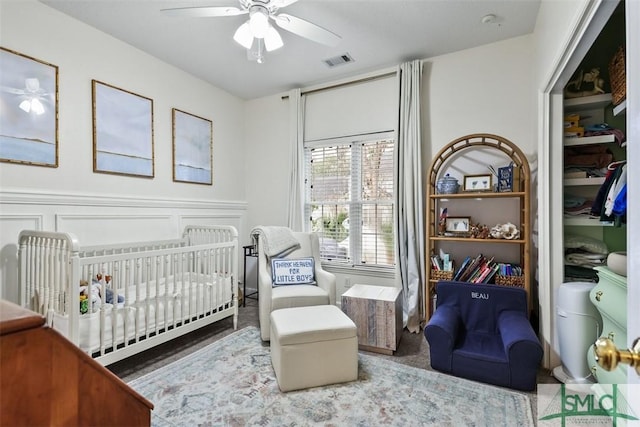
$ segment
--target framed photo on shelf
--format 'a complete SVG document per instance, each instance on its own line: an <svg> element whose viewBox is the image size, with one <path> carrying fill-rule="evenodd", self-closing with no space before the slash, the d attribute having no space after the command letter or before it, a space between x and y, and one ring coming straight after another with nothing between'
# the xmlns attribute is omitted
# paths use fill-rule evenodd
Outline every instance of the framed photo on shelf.
<svg viewBox="0 0 640 427"><path fill-rule="evenodd" d="M484 174L482 175L464 175L463 189L465 192L488 191L492 190L492 174Z"/></svg>
<svg viewBox="0 0 640 427"><path fill-rule="evenodd" d="M453 235L466 235L470 230L470 217L447 217L445 221L445 233L450 233Z"/></svg>
<svg viewBox="0 0 640 427"><path fill-rule="evenodd" d="M94 172L147 177L154 177L153 105L153 100L96 80L92 80L93 112L93 130Z"/></svg>

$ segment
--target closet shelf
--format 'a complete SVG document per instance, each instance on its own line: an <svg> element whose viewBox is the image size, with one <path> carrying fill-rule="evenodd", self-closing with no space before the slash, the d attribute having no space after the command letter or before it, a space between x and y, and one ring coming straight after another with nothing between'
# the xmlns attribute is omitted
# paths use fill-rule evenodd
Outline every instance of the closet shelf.
<svg viewBox="0 0 640 427"><path fill-rule="evenodd" d="M605 181L605 177L591 177L589 178L578 178L564 179L563 183L565 187L566 186L590 186L594 185L601 186Z"/></svg>
<svg viewBox="0 0 640 427"><path fill-rule="evenodd" d="M564 217L564 226L590 226L605 227L609 226L613 227L614 223L609 221L602 221L598 218L580 218Z"/></svg>
<svg viewBox="0 0 640 427"><path fill-rule="evenodd" d="M611 134L609 135L602 135L583 137L570 137L564 138L563 142L565 147L572 146L576 146L596 144L611 143L615 142L615 136Z"/></svg>
<svg viewBox="0 0 640 427"><path fill-rule="evenodd" d="M607 93L605 94L595 95L591 96L565 99L564 102L564 109L565 113L591 109L600 109L606 107L612 103L612 93Z"/></svg>
<svg viewBox="0 0 640 427"><path fill-rule="evenodd" d="M626 113L627 101L625 100L613 108L613 115L616 116L623 113Z"/></svg>

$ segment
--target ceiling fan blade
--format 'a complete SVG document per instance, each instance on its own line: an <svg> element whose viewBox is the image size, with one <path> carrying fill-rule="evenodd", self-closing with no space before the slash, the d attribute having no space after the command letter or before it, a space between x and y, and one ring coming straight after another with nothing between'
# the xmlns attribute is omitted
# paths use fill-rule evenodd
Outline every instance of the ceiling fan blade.
<svg viewBox="0 0 640 427"><path fill-rule="evenodd" d="M282 8L290 5L297 2L299 0L272 0L272 5L278 8Z"/></svg>
<svg viewBox="0 0 640 427"><path fill-rule="evenodd" d="M27 92L23 89L20 89L2 86L0 86L0 89L1 91L16 95L25 95L26 93Z"/></svg>
<svg viewBox="0 0 640 427"><path fill-rule="evenodd" d="M161 12L171 16L188 17L210 17L233 16L241 15L248 13L248 10L235 7L225 6L210 6L206 7L189 7L175 8L161 9Z"/></svg>
<svg viewBox="0 0 640 427"><path fill-rule="evenodd" d="M334 47L342 40L341 37L324 28L297 17L286 14L281 14L273 16L274 21L280 28L316 42L322 44Z"/></svg>

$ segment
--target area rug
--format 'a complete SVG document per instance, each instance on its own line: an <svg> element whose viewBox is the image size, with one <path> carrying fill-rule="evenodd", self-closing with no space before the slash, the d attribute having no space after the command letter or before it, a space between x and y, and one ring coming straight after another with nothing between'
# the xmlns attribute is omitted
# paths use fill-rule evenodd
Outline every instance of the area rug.
<svg viewBox="0 0 640 427"><path fill-rule="evenodd" d="M534 426L529 397L523 394L397 363L370 355L359 354L359 376L358 381L283 393L279 389L271 363L269 346L262 346L259 330L252 326L233 333L189 355L128 383L137 391L153 403L152 425L160 427L173 426L245 426L249 425L272 426L374 426L378 425L399 426Z"/></svg>

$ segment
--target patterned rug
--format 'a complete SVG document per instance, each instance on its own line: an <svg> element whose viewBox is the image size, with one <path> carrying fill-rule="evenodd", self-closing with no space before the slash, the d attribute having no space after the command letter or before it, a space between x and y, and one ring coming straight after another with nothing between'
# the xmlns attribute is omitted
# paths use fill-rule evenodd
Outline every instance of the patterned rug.
<svg viewBox="0 0 640 427"><path fill-rule="evenodd" d="M132 387L155 405L152 415L152 426L244 426L248 425L301 426L323 425L328 426L423 426L427 425L450 426L534 426L529 397L519 393L393 362L374 356L359 353L359 377L357 381L285 393L280 392L271 364L269 347L262 345L258 328L247 327L189 355L129 383Z"/></svg>

